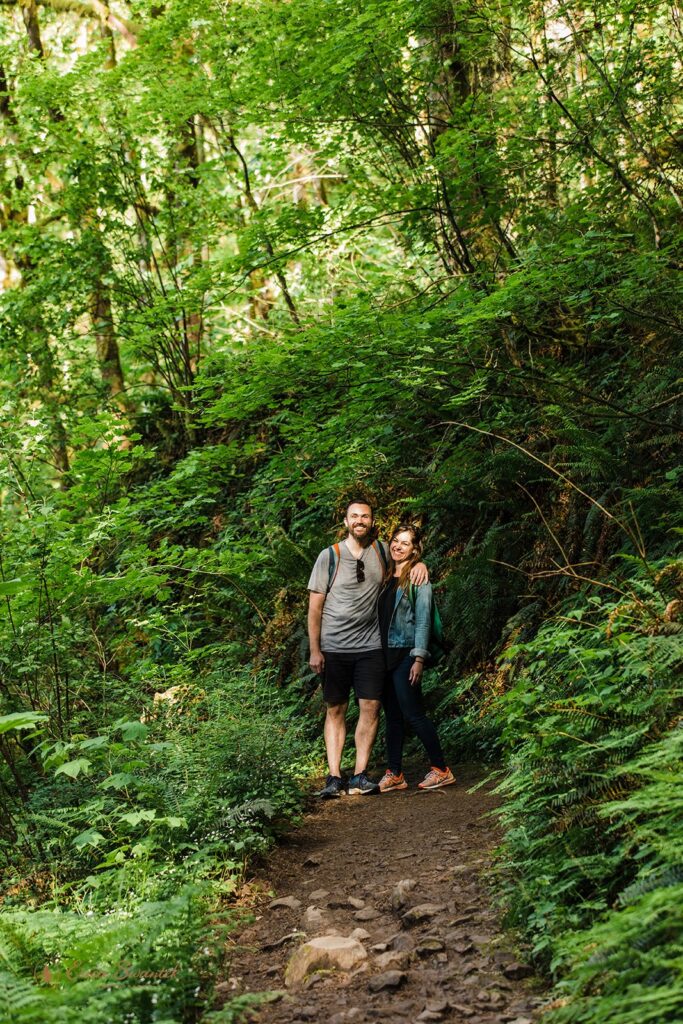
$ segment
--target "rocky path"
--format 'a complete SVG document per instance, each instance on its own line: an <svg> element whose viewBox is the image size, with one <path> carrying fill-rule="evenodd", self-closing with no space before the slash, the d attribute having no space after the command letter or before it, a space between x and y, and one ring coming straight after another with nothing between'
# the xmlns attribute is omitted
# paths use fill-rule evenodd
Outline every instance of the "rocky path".
<svg viewBox="0 0 683 1024"><path fill-rule="evenodd" d="M295 1024L312 1021L327 1024L383 1024L430 1021L476 1024L531 1024L544 998L528 967L514 955L492 909L487 884L492 852L498 839L495 821L487 814L497 802L488 788L467 792L481 778L481 769L464 767L458 773L458 785L424 793L413 787L421 773L414 773L410 790L376 797L348 797L318 805L286 844L280 847L260 874L264 889L276 893L258 906L256 919L238 938L231 963L231 982L224 985L224 996L277 989L281 994L252 1014L259 1024Z"/></svg>

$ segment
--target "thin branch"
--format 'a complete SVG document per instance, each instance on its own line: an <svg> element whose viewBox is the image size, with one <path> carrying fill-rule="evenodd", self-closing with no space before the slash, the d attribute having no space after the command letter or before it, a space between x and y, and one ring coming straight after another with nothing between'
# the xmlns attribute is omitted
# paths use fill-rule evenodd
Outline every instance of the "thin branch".
<svg viewBox="0 0 683 1024"><path fill-rule="evenodd" d="M476 433L494 438L513 447L544 467L584 497L622 530L633 544L641 559L645 562L645 553L638 538L626 524L615 516L596 499L586 492L560 471L518 443L506 437L484 429L476 427L461 421L442 421L436 426L459 426Z"/></svg>

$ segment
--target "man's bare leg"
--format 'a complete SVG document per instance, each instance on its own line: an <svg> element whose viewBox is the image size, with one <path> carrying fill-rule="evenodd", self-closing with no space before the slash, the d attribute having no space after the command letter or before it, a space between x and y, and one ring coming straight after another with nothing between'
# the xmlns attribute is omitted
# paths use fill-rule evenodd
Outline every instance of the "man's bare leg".
<svg viewBox="0 0 683 1024"><path fill-rule="evenodd" d="M356 756L354 775L366 771L378 727L381 702L375 700L359 699L359 717L355 734Z"/></svg>
<svg viewBox="0 0 683 1024"><path fill-rule="evenodd" d="M341 777L341 759L346 736L346 714L348 706L348 702L342 704L328 705L324 728L324 737L328 762L329 774L335 777Z"/></svg>

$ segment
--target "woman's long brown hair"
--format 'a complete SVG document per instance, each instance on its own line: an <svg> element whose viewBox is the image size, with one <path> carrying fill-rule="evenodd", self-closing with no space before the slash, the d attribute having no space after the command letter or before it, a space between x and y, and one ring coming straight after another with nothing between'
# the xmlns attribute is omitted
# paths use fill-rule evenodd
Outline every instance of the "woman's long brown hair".
<svg viewBox="0 0 683 1024"><path fill-rule="evenodd" d="M410 573L414 565L422 559L422 540L420 530L415 526L411 524L403 524L396 527L391 536L389 543L389 548L398 534L405 532L409 533L414 547L412 554L408 558L399 578L399 586L405 593L409 585L409 581ZM387 582L394 576L395 562L389 553L389 564L386 577Z"/></svg>

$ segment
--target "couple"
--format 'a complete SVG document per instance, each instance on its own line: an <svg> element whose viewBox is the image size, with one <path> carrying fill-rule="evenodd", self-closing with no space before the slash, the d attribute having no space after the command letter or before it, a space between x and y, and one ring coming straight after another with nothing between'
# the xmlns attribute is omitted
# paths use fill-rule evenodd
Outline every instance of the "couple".
<svg viewBox="0 0 683 1024"><path fill-rule="evenodd" d="M344 521L348 532L344 541L320 552L310 577L308 624L311 668L323 677L323 693L327 708L324 732L329 770L327 781L319 796L333 799L345 792L340 765L346 734L346 714L351 687L355 690L360 712L355 735L356 757L354 772L348 783L348 794L367 795L408 788L401 767L405 719L409 722L424 746L432 766L419 789L435 789L456 782L446 763L435 728L422 708L420 684L428 652L433 591L421 555L420 535L414 526L400 526L394 531L388 547L373 535L373 508L363 500L349 502ZM383 702L385 708L388 769L378 785L370 780L366 772Z"/></svg>

